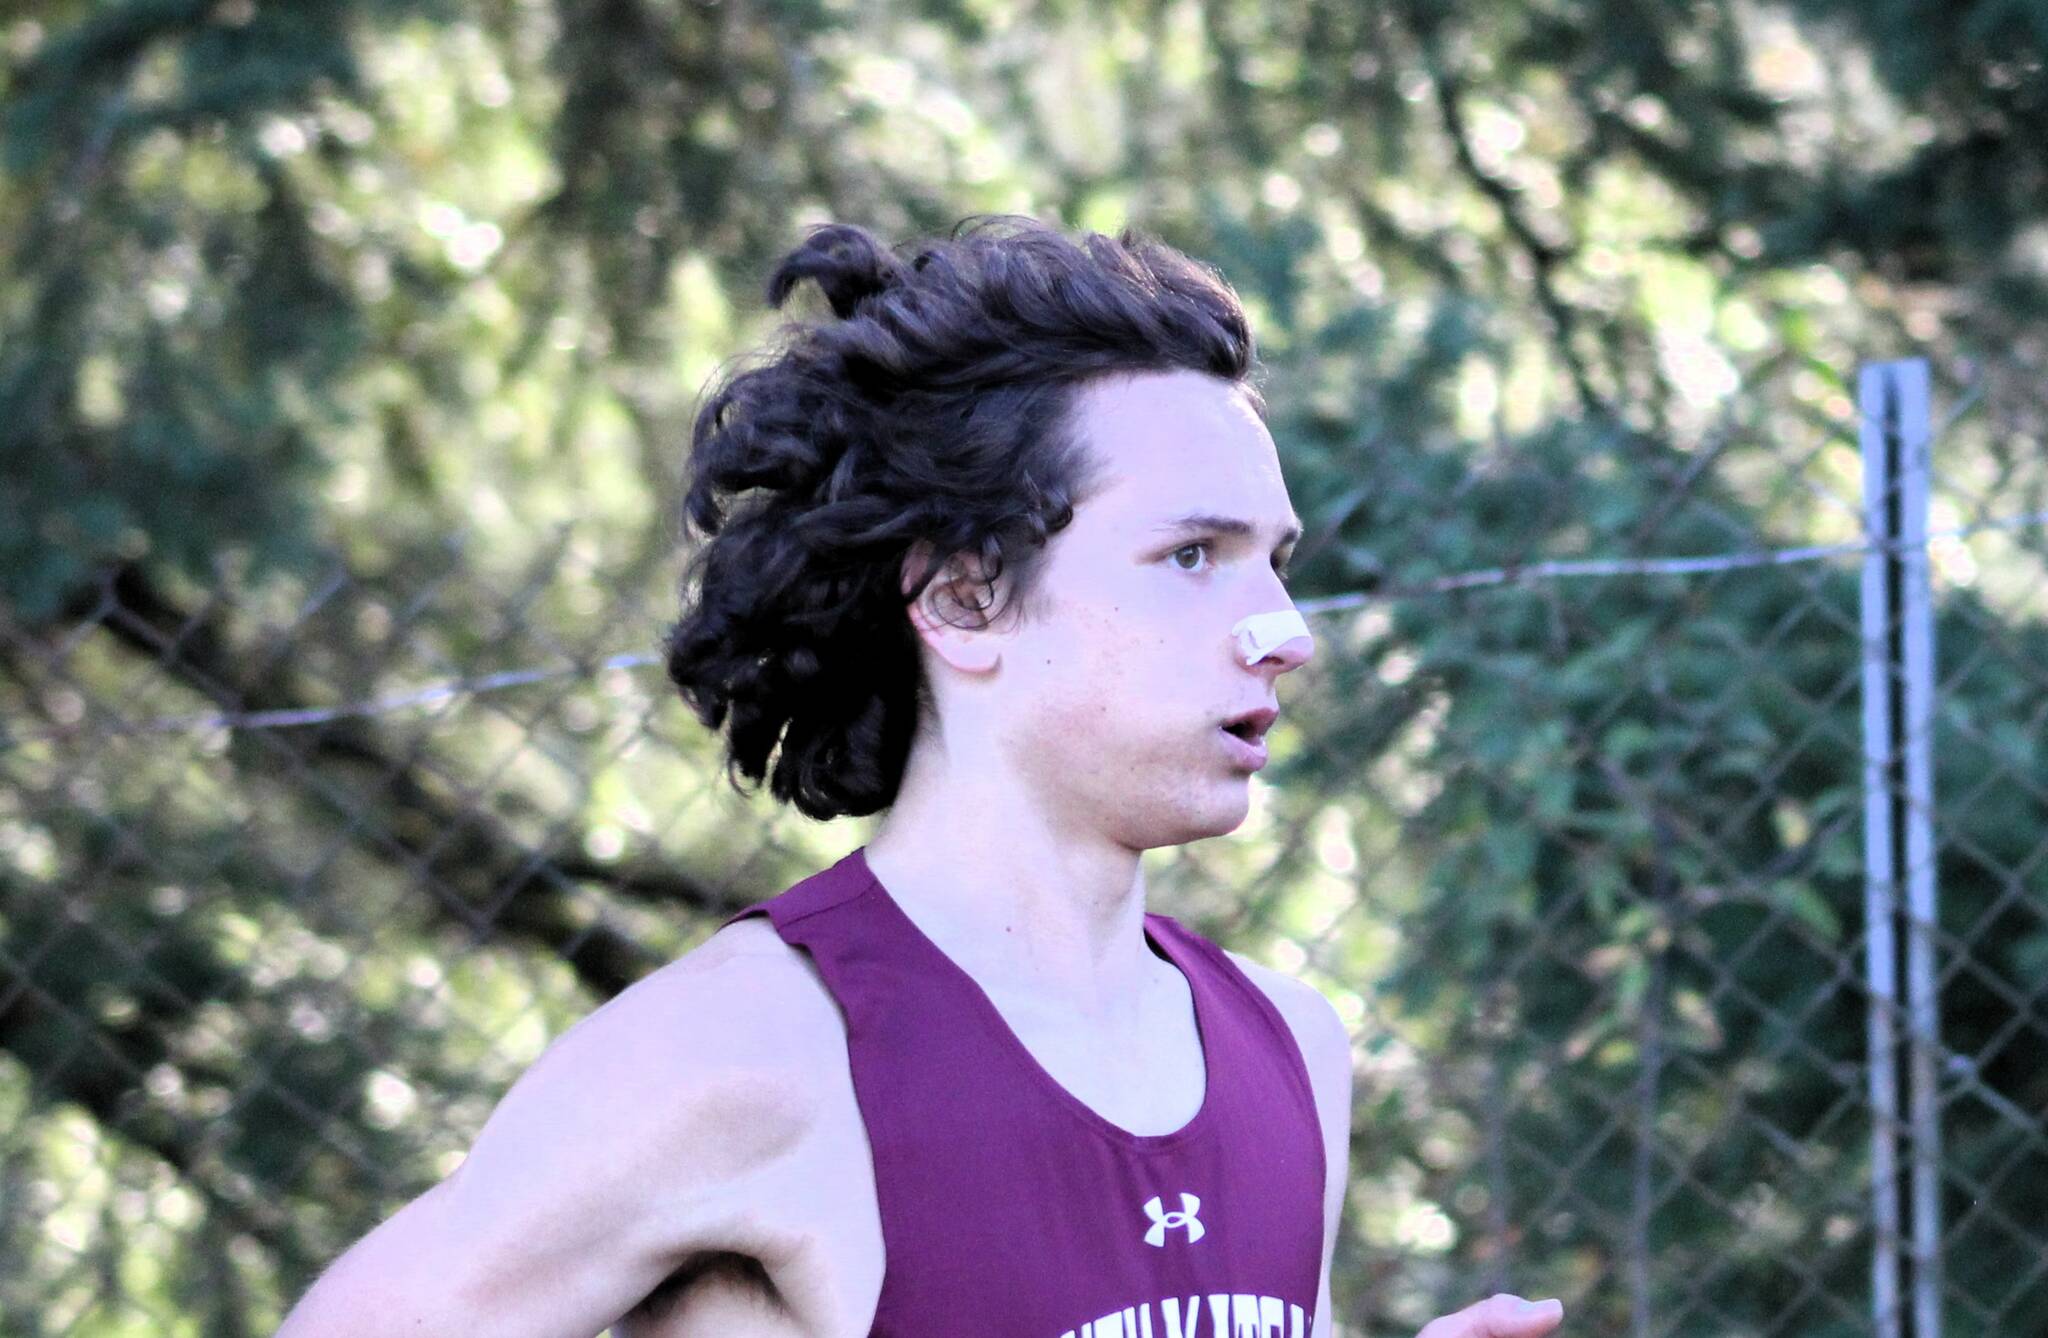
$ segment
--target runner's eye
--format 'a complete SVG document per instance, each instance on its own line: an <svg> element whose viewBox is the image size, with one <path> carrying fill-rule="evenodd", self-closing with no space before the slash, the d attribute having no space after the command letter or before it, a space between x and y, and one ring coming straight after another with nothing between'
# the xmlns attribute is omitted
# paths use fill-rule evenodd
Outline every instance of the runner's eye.
<svg viewBox="0 0 2048 1338"><path fill-rule="evenodd" d="M1213 547L1213 541L1198 541L1183 546L1173 551L1168 557L1177 560L1184 553L1199 550L1205 551ZM1285 584L1291 577L1291 562L1275 563L1275 573ZM1192 572L1198 569L1181 565L1179 569Z"/></svg>

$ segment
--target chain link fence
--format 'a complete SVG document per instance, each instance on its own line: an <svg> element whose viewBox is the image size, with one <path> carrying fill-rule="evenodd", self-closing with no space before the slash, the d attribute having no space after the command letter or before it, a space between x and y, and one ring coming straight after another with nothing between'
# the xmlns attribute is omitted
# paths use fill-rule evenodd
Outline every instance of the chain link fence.
<svg viewBox="0 0 2048 1338"><path fill-rule="evenodd" d="M1781 360L1670 433L1535 433L1477 455L1346 430L1369 467L1298 505L1310 523L1296 570L1347 533L1346 584L1302 599L1319 651L1289 682L1248 823L1230 837L1149 856L1152 907L1321 988L1355 1033L1352 1181L1333 1278L1338 1335L1399 1334L1496 1289L1563 1297L1572 1332L1689 1335L2007 1334L2048 1332L2048 738L2048 473L2039 372L2014 352L1995 364L1936 368L1928 564L1932 642L1932 922L1903 926L1931 943L1939 1029L1923 1035L1903 994L1875 1015L1905 1037L1896 1112L1873 1096L1860 575L1868 554L1854 375ZM573 524L528 551L453 538L340 559L316 582L247 581L227 557L210 589L171 584L141 564L108 573L51 623L0 622L0 1327L11 1335L267 1332L324 1266L453 1167L513 1078L592 1006L701 940L720 917L815 872L867 837L866 819L830 831L723 785L717 743L673 700L652 654L674 555L654 546L624 556ZM1914 1253L1931 1215L1906 1182L1933 1151L1935 1250ZM1933 1056L1934 1089L1915 1088L1910 1053Z"/></svg>

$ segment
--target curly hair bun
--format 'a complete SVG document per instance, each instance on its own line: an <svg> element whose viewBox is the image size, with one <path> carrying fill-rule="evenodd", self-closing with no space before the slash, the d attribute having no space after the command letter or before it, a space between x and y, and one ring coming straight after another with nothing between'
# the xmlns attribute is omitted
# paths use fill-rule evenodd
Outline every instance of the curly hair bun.
<svg viewBox="0 0 2048 1338"><path fill-rule="evenodd" d="M803 278L815 278L837 317L848 320L861 302L898 284L904 277L906 266L865 229L852 224L832 223L817 226L803 243L783 258L766 283L765 296L772 307L780 308L791 289Z"/></svg>

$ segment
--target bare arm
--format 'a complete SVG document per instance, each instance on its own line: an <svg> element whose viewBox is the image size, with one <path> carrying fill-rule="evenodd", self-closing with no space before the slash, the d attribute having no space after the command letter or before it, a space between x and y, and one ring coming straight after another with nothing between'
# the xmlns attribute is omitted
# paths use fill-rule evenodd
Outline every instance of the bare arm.
<svg viewBox="0 0 2048 1338"><path fill-rule="evenodd" d="M490 1116L461 1167L360 1240L327 1270L288 1315L276 1338L449 1338L486 1332L498 1338L592 1338L633 1307L688 1257L708 1250L772 1256L781 1243L763 1239L747 1208L755 1186L796 1154L814 1112L770 993L751 988L747 957L699 949L701 961L686 957L633 986L570 1028L518 1079Z"/></svg>
<svg viewBox="0 0 2048 1338"><path fill-rule="evenodd" d="M1318 989L1233 951L1225 950L1273 999L1294 1033L1308 1069L1324 1137L1327 1171L1324 1208L1324 1244L1311 1338L1327 1338L1335 1332L1330 1280L1335 1243L1349 1181L1351 1117L1355 1076L1351 1061L1349 1033L1338 1013ZM1529 1303L1515 1294L1501 1293L1434 1320L1422 1330L1418 1338L1545 1338L1562 1320L1562 1305L1557 1299Z"/></svg>
<svg viewBox="0 0 2048 1338"><path fill-rule="evenodd" d="M1324 1044L1306 1051L1324 1135L1326 1169L1324 1246L1321 1259L1319 1285L1311 1338L1326 1338L1335 1331L1330 1277L1341 1216L1348 1191L1354 1075L1349 1031L1333 1006L1314 987L1306 987L1315 997L1308 1006Z"/></svg>
<svg viewBox="0 0 2048 1338"><path fill-rule="evenodd" d="M1324 1228L1318 1287L1310 1338L1327 1338L1334 1332L1330 1278L1341 1214L1348 1192L1354 1076L1349 1032L1339 1013L1318 988L1233 950L1224 951L1269 996L1293 1033L1309 1076L1325 1150Z"/></svg>

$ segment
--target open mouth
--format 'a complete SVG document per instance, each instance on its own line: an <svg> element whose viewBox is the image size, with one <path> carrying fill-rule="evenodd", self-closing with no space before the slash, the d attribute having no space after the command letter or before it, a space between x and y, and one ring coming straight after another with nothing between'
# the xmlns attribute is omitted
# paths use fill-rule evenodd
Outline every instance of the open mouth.
<svg viewBox="0 0 2048 1338"><path fill-rule="evenodd" d="M1235 759L1237 764L1255 770L1262 768L1267 759L1267 750L1262 737L1255 724L1245 724L1234 727L1221 725L1218 730L1229 737L1230 743L1226 746Z"/></svg>
<svg viewBox="0 0 2048 1338"><path fill-rule="evenodd" d="M1222 729L1241 741L1255 746L1262 743L1264 735L1280 714L1276 706L1269 703L1237 715L1220 723Z"/></svg>
<svg viewBox="0 0 2048 1338"><path fill-rule="evenodd" d="M1268 758L1264 735L1280 714L1275 706L1267 704L1219 724L1219 731L1229 736L1232 742L1228 746L1238 765L1256 770L1263 766Z"/></svg>

